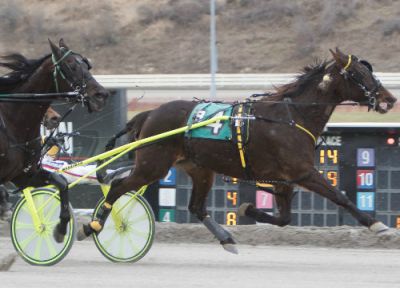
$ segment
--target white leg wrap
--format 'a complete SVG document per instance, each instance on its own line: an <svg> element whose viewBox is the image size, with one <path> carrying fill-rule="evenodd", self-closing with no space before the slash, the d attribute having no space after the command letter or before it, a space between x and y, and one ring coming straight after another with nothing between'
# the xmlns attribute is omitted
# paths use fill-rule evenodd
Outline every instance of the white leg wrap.
<svg viewBox="0 0 400 288"><path fill-rule="evenodd" d="M241 216L246 216L245 213L245 212L250 205L253 205L250 203L244 203L242 204L241 204L238 210L238 215Z"/></svg>
<svg viewBox="0 0 400 288"><path fill-rule="evenodd" d="M377 234L381 233L388 230L390 228L386 226L386 225L381 222L377 222L373 224L369 227L370 231L371 231Z"/></svg>

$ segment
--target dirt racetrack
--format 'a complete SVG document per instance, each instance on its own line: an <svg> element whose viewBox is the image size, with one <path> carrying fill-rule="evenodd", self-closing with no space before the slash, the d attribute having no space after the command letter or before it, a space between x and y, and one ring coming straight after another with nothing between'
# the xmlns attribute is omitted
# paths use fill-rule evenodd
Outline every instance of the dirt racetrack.
<svg viewBox="0 0 400 288"><path fill-rule="evenodd" d="M350 248L381 248L400 249L400 231L392 228L386 235L377 236L365 228L359 227L342 226L322 228L320 227L299 227L289 226L281 228L270 225L243 225L228 227L236 239L240 244L253 245L274 245L307 246L327 247ZM162 223L156 226L156 241L160 242L175 243L218 243L203 225L196 224L186 224Z"/></svg>
<svg viewBox="0 0 400 288"><path fill-rule="evenodd" d="M57 265L49 267L37 267L29 265L16 255L7 232L9 226L3 222L0 226L1 235L0 240L0 266L7 261L11 264L0 272L1 287L13 288L26 287L38 288L53 287L63 288L78 287L144 287L170 287L179 288L196 287L241 288L245 287L312 288L393 288L398 287L398 272L400 268L400 239L398 230L392 229L388 234L378 237L364 228L344 226L327 228L307 227L290 227L281 228L268 225L253 225L228 227L238 241L238 255L225 252L205 228L199 224L157 223L155 242L147 255L137 263L119 264L111 263L100 254L91 240L75 242L69 254Z"/></svg>
<svg viewBox="0 0 400 288"><path fill-rule="evenodd" d="M92 241L75 242L70 252L63 261L52 267L37 267L29 265L18 257L8 271L0 272L1 287L12 288L28 287L39 288L56 287L60 288L83 287L105 287L186 288L190 287L219 288L322 288L399 288L398 273L400 266L400 249L352 248L343 249L315 247L265 246L239 245L239 255L226 252L217 244L162 243L156 242L147 255L137 263L119 264L111 263L100 254ZM4 252L13 253L10 238L0 237L0 257ZM179 230L185 230L182 226Z"/></svg>
<svg viewBox="0 0 400 288"><path fill-rule="evenodd" d="M377 248L400 249L400 231L392 228L388 233L378 236L363 227L337 226L338 227L297 227L293 226L281 227L266 224L268 225L249 225L231 226L227 227L231 232L239 244L250 245L276 245L328 247L347 248ZM217 241L203 225L198 224L157 223L156 230L155 242L164 243L184 243L203 244L214 243L218 246ZM7 223L3 222L0 225L0 236L9 236L9 228ZM78 219L82 221L86 219Z"/></svg>

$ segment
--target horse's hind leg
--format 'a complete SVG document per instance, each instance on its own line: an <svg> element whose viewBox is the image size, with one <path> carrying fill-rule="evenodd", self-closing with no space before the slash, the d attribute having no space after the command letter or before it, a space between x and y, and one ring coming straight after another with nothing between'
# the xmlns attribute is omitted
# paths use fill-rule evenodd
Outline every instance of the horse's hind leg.
<svg viewBox="0 0 400 288"><path fill-rule="evenodd" d="M298 182L298 184L327 198L336 204L342 207L348 211L352 216L358 220L361 225L368 227L372 232L379 233L388 230L388 227L381 222L378 221L368 214L364 213L358 209L350 200L347 196L336 189L324 178L321 175L317 170L313 169L309 176L304 180Z"/></svg>
<svg viewBox="0 0 400 288"><path fill-rule="evenodd" d="M238 252L235 246L236 242L230 233L226 230L207 214L206 207L206 201L208 193L212 186L214 178L214 172L208 169L196 166L194 163L186 162L185 164L181 164L180 167L184 169L191 178L193 183L193 187L189 207L189 211L197 217L220 242L224 249L232 253L238 254Z"/></svg>
<svg viewBox="0 0 400 288"><path fill-rule="evenodd" d="M243 203L239 208L238 212L239 216L247 216L254 219L256 221L262 223L267 223L283 227L289 224L291 220L291 202L293 195L293 188L291 185L279 184L275 186L275 199L279 212L279 216L272 216L265 212L261 210L256 208L253 204L249 203Z"/></svg>

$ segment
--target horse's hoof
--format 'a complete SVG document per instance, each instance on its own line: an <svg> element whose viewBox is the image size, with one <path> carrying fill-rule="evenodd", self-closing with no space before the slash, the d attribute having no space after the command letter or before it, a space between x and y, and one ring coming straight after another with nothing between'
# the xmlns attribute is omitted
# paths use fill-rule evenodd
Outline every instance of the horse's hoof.
<svg viewBox="0 0 400 288"><path fill-rule="evenodd" d="M251 203L244 203L242 204L241 204L238 210L238 215L241 216L246 216L246 214L245 214L247 209L251 206L253 206L253 204Z"/></svg>
<svg viewBox="0 0 400 288"><path fill-rule="evenodd" d="M389 229L390 228L381 222L376 222L369 227L370 231L371 231L379 235L389 230Z"/></svg>
<svg viewBox="0 0 400 288"><path fill-rule="evenodd" d="M64 241L65 234L63 234L59 232L59 224L54 228L53 232L53 236L56 242L59 243L63 243Z"/></svg>
<svg viewBox="0 0 400 288"><path fill-rule="evenodd" d="M82 225L80 229L78 230L77 235L77 240L80 241L84 240L85 239L90 236L93 232L89 225Z"/></svg>
<svg viewBox="0 0 400 288"><path fill-rule="evenodd" d="M239 253L237 247L236 249L236 245L234 244L228 243L226 244L222 244L223 248L227 251L234 254L238 254Z"/></svg>

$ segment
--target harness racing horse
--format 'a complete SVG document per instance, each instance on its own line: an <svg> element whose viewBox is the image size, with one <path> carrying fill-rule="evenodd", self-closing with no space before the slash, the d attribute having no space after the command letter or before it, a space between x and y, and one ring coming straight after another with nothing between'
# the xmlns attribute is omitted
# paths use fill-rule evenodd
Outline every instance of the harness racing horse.
<svg viewBox="0 0 400 288"><path fill-rule="evenodd" d="M46 129L51 130L57 128L62 118L60 114L51 107L49 107L46 112L44 116L42 121L43 125ZM8 201L8 192L5 186L4 185L0 185L0 219L5 218L3 219L7 219L12 216L11 215L11 205Z"/></svg>
<svg viewBox="0 0 400 288"><path fill-rule="evenodd" d="M329 199L349 212L363 225L378 233L388 229L384 224L358 209L348 198L330 184L314 167L316 139L320 136L335 107L344 101L354 101L380 113L385 113L393 107L396 99L374 76L370 64L352 55L346 55L338 49L332 52L333 60L304 68L304 72L292 83L278 87L276 93L262 98L258 101L250 101L243 104L251 106L250 114L254 119L249 122L249 139L243 150L246 161L246 169L243 168L242 158L237 144L230 141L215 141L207 139L186 137L182 134L170 137L136 150L136 166L131 175L123 179L114 180L104 205L92 221L81 228L78 233L78 240L86 237L92 233L100 233L115 201L127 191L136 190L165 176L172 165L182 168L192 178L193 186L189 209L217 238L227 251L236 253L235 241L228 231L211 219L206 210L206 197L212 186L214 174L219 173L242 179L249 179L257 181L269 181L275 183L276 200L279 212L279 216L271 216L257 209L251 204L242 205L239 212L261 222L284 226L290 223L293 186L298 185ZM171 101L154 110L141 113L129 122L125 132L129 130L140 139L185 126L192 111L198 103L189 101Z"/></svg>
<svg viewBox="0 0 400 288"><path fill-rule="evenodd" d="M31 186L41 186L49 184L54 184L59 188L61 201L60 223L54 228L54 235L57 242L63 242L70 216L68 197L67 181L60 175L47 172L38 165L41 152L40 124L52 101L61 97L57 95L28 100L21 99L11 94L32 93L61 93L75 91L78 95L76 99L84 102L87 106L89 112L100 111L104 108L109 92L94 79L89 71L90 67L88 60L79 54L71 51L61 38L58 47L49 40L52 53L38 59L30 60L19 54L13 54L3 57L0 66L11 70L11 72L0 78L0 184L10 181L21 188Z"/></svg>

